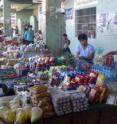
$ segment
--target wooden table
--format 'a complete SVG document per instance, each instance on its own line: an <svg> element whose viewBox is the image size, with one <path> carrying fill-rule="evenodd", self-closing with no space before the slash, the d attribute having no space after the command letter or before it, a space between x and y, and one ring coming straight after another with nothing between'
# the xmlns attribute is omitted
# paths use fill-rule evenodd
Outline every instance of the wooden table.
<svg viewBox="0 0 117 124"><path fill-rule="evenodd" d="M117 107L113 106L103 105L99 106L97 106L93 107L86 111L70 114L65 116L55 117L47 119L44 119L39 123L36 124L117 124Z"/></svg>

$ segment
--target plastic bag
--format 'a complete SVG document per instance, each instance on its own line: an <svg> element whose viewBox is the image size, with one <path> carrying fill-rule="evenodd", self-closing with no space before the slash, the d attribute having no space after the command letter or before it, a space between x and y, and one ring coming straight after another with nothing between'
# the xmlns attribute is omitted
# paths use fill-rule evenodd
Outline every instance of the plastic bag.
<svg viewBox="0 0 117 124"><path fill-rule="evenodd" d="M41 109L38 107L34 107L32 108L31 117L31 123L35 123L35 122L39 121L42 115L42 109Z"/></svg>
<svg viewBox="0 0 117 124"><path fill-rule="evenodd" d="M27 122L27 116L26 112L22 109L20 109L17 114L16 119L16 123L21 124L26 124Z"/></svg>
<svg viewBox="0 0 117 124"><path fill-rule="evenodd" d="M5 112L4 115L5 121L7 121L9 123L14 123L16 119L16 112L12 110L9 110Z"/></svg>
<svg viewBox="0 0 117 124"><path fill-rule="evenodd" d="M96 48L95 54L96 52L95 56L94 61L95 64L103 64L104 60L103 56L104 48L102 47L97 47L99 48Z"/></svg>
<svg viewBox="0 0 117 124"><path fill-rule="evenodd" d="M97 79L96 84L98 86L102 86L104 83L106 78L105 75L101 74L99 74Z"/></svg>

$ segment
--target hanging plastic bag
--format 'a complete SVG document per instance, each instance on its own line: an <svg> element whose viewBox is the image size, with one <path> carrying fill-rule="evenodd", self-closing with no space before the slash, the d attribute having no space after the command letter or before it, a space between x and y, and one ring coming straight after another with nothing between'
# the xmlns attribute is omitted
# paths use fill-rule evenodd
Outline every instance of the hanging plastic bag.
<svg viewBox="0 0 117 124"><path fill-rule="evenodd" d="M104 48L103 47L100 47L96 48L94 61L94 64L103 64L104 58L103 60L103 56Z"/></svg>

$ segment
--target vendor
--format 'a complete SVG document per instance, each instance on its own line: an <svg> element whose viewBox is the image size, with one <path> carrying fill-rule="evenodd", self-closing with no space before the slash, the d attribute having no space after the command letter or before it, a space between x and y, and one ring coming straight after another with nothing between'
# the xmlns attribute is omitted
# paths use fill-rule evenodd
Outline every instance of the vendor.
<svg viewBox="0 0 117 124"><path fill-rule="evenodd" d="M43 35L41 30L40 30L35 34L35 38L37 42L39 42L43 40Z"/></svg>
<svg viewBox="0 0 117 124"><path fill-rule="evenodd" d="M80 45L78 46L77 53L77 57L78 59L87 61L89 63L93 63L94 53L95 55L95 50L93 46L89 44L88 43L87 39L88 39L86 34L83 33L78 36L78 41L79 39Z"/></svg>
<svg viewBox="0 0 117 124"><path fill-rule="evenodd" d="M69 47L70 43L70 41L67 35L68 34L63 34L63 42L64 46L63 47L63 53L66 53L67 52L71 54L71 51Z"/></svg>

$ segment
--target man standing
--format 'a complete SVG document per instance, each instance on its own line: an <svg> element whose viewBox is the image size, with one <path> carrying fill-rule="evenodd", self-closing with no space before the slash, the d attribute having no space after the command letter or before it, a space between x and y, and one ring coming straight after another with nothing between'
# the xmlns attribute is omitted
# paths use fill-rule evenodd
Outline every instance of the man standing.
<svg viewBox="0 0 117 124"><path fill-rule="evenodd" d="M24 36L25 41L26 39L26 43L27 45L31 43L33 44L34 42L34 31L32 30L32 26L31 25L29 26L27 31L25 31Z"/></svg>
<svg viewBox="0 0 117 124"><path fill-rule="evenodd" d="M64 44L63 49L63 53L66 53L67 52L71 54L71 51L69 47L70 43L70 41L67 36L67 34L63 34L63 42Z"/></svg>

